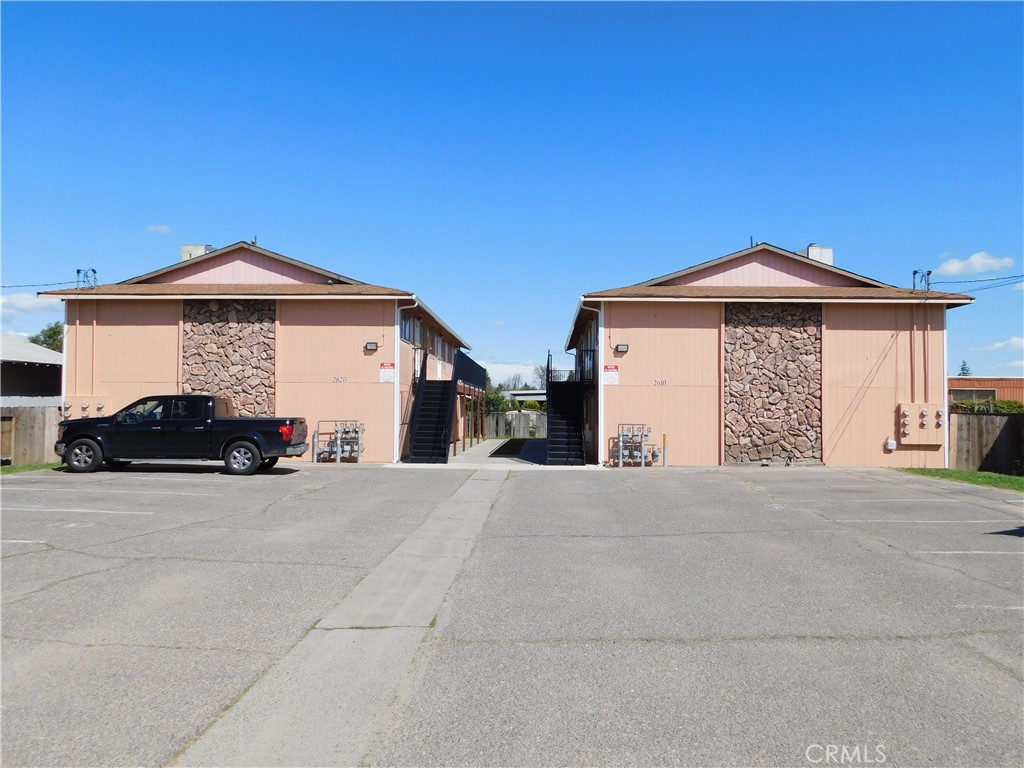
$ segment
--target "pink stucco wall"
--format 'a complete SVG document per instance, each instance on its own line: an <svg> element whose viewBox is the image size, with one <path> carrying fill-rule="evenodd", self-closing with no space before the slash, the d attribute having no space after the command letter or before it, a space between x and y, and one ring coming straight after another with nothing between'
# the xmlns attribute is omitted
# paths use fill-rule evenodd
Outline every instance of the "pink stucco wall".
<svg viewBox="0 0 1024 768"><path fill-rule="evenodd" d="M323 275L248 249L240 248L218 256L193 263L185 263L177 269L154 277L147 281L153 283L191 284L273 284L322 283L327 281Z"/></svg>
<svg viewBox="0 0 1024 768"><path fill-rule="evenodd" d="M824 304L822 328L822 419L823 463L832 466L869 467L944 467L946 431L933 416L945 405L944 347L945 309L941 305ZM657 439L664 433L668 438L667 463L671 466L705 466L722 464L722 405L723 399L722 304L673 302L657 303L604 302L602 339L604 365L618 365L618 385L600 384L602 370L598 369L598 409L603 416L605 444L596 446L599 461L605 461L618 423L648 423ZM925 429L915 426L909 439L897 434L897 408L908 403L928 410L932 417ZM595 413L587 427L596 444L597 419ZM613 351L617 344L628 344L630 350L622 355ZM897 439L897 450L885 449L886 439Z"/></svg>
<svg viewBox="0 0 1024 768"><path fill-rule="evenodd" d="M935 305L866 305L832 304L823 307L823 389L822 406L824 463L835 466L908 467L944 468L946 430L935 426L934 418L930 420L929 435L922 437L928 444L915 442L919 437L915 419L914 441L899 440L899 448L890 452L884 448L885 439L898 439L897 406L908 403L926 404L933 415L945 400L944 348L945 318L943 307Z"/></svg>
<svg viewBox="0 0 1024 768"><path fill-rule="evenodd" d="M803 261L765 251L761 251L665 281L662 285L788 287L843 286L864 285L859 281L823 268L815 262L808 259Z"/></svg>

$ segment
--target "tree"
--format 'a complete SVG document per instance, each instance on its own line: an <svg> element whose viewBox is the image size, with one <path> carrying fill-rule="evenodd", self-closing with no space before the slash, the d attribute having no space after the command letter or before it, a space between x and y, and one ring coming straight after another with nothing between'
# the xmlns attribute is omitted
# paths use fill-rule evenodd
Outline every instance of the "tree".
<svg viewBox="0 0 1024 768"><path fill-rule="evenodd" d="M523 388L523 378L521 374L515 373L506 379L500 387L506 391L511 390L518 390Z"/></svg>
<svg viewBox="0 0 1024 768"><path fill-rule="evenodd" d="M28 337L28 341L55 351L60 352L63 350L64 327L62 322L55 322L46 326L37 334Z"/></svg>
<svg viewBox="0 0 1024 768"><path fill-rule="evenodd" d="M972 372L966 360L962 360L962 361L958 375L961 376L971 376Z"/></svg>
<svg viewBox="0 0 1024 768"><path fill-rule="evenodd" d="M485 398L486 409L487 413L502 412L509 410L509 403L502 390L499 386L498 388L487 388Z"/></svg>
<svg viewBox="0 0 1024 768"><path fill-rule="evenodd" d="M535 365L533 369L532 377L539 389L546 386L546 366L539 365Z"/></svg>

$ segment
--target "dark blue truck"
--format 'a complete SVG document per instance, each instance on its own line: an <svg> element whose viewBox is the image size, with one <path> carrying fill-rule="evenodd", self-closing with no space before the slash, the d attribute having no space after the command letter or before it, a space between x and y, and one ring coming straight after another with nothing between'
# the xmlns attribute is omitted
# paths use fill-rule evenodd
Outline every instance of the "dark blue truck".
<svg viewBox="0 0 1024 768"><path fill-rule="evenodd" d="M138 459L193 459L222 460L230 474L245 475L274 466L281 456L300 456L308 450L306 420L302 418L236 417L230 399L209 395L156 395L143 398L109 416L66 420L59 423L55 451L67 465L68 472L94 472L102 463L114 469Z"/></svg>

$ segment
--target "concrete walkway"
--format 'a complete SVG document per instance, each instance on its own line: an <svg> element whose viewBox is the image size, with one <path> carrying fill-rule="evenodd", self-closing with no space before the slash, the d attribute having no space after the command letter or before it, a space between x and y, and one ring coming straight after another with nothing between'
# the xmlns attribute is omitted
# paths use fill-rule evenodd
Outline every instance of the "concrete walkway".
<svg viewBox="0 0 1024 768"><path fill-rule="evenodd" d="M498 439L488 439L462 452L460 443L458 454L449 458L448 464L426 465L415 465L422 466L448 467L463 469L502 469L519 471L526 470L548 470L575 471L600 469L595 465L586 465L578 467L546 466L547 439L531 439L527 440L518 456L491 456L506 441Z"/></svg>
<svg viewBox="0 0 1024 768"><path fill-rule="evenodd" d="M478 470L447 500L438 505L421 526L378 565L273 668L176 760L178 765L252 766L257 765L357 765L367 752L427 631L434 625L442 603L486 521L492 505L508 473L502 470Z"/></svg>

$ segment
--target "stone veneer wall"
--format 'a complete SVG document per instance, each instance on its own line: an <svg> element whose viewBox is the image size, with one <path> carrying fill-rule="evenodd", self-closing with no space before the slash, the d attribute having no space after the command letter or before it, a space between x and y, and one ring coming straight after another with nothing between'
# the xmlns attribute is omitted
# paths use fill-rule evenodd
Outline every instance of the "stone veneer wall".
<svg viewBox="0 0 1024 768"><path fill-rule="evenodd" d="M820 462L822 454L821 421L821 304L753 303L728 303L725 315L725 462L732 463L791 460L806 463Z"/></svg>
<svg viewBox="0 0 1024 768"><path fill-rule="evenodd" d="M259 300L184 301L183 318L182 384L184 393L194 392L230 396L233 400L239 416L275 416L275 302Z"/></svg>

